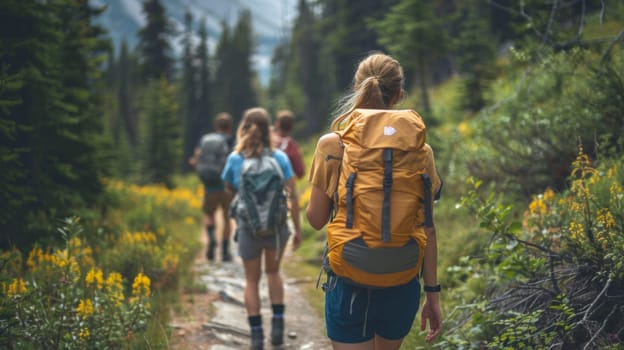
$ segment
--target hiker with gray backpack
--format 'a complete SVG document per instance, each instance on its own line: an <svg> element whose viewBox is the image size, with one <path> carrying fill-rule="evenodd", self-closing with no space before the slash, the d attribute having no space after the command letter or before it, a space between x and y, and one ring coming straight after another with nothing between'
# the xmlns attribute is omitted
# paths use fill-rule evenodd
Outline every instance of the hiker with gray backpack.
<svg viewBox="0 0 624 350"><path fill-rule="evenodd" d="M206 258L213 262L218 244L216 235L215 216L217 209L221 209L223 226L221 240L221 257L223 262L230 262L232 258L229 248L230 236L230 220L228 216L228 211L232 197L230 192L226 191L221 176L225 162L232 148L232 138L233 120L230 114L224 112L216 115L214 122L215 131L202 136L193 155L188 162L196 171L204 187L204 194L202 208L204 215L204 223L208 237L208 243L206 253Z"/></svg>
<svg viewBox="0 0 624 350"><path fill-rule="evenodd" d="M236 194L230 208L230 215L235 219L236 227L235 239L238 244L238 252L243 261L245 277L244 300L251 332L251 350L263 350L264 338L259 289L263 259L272 311L270 340L272 345L283 345L284 329L284 286L280 271L280 265L290 234L287 222L288 210L287 199L291 202L290 215L294 226L293 249L297 249L301 241L301 232L297 194L295 190L293 169L285 153L272 147L269 115L265 109L257 107L246 110L237 130L237 143L233 152L229 155L222 174L227 189Z"/></svg>

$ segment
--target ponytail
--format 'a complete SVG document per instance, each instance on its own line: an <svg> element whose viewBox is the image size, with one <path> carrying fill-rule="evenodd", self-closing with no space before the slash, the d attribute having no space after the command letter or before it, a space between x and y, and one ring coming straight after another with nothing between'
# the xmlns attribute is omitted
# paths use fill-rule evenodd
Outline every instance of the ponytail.
<svg viewBox="0 0 624 350"><path fill-rule="evenodd" d="M243 119L240 124L237 133L237 137L238 141L234 150L246 157L260 156L266 147L267 148L272 151L272 143L270 142L269 121L268 113L264 108L256 107L247 110L244 114Z"/></svg>
<svg viewBox="0 0 624 350"><path fill-rule="evenodd" d="M353 91L339 100L338 105L334 113L335 118L331 124L332 130L340 130L343 126L349 122L349 118L354 109L358 108L381 109L388 109L399 100L403 93L403 71L398 61L389 56L379 53L374 53L360 62L354 78Z"/></svg>

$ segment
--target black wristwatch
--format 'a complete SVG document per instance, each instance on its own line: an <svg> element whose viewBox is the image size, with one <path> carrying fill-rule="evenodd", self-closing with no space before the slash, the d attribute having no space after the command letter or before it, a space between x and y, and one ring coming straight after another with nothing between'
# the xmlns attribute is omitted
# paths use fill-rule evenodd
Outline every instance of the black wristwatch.
<svg viewBox="0 0 624 350"><path fill-rule="evenodd" d="M441 287L440 284L438 284L434 286L430 286L424 285L423 289L424 291L429 293L432 292L439 292L441 291Z"/></svg>

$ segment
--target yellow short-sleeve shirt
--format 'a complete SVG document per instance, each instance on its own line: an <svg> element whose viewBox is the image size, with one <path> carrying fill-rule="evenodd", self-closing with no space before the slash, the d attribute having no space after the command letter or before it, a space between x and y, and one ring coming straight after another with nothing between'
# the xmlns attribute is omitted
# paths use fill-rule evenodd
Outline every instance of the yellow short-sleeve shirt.
<svg viewBox="0 0 624 350"><path fill-rule="evenodd" d="M318 142L313 157L309 175L309 180L312 185L324 191L329 198L333 199L336 191L339 178L340 164L343 151L343 146L337 133L330 133L322 136ZM436 169L433 151L429 144L424 144L428 154L427 161L427 172L432 181L433 192L438 196L441 189L441 180Z"/></svg>

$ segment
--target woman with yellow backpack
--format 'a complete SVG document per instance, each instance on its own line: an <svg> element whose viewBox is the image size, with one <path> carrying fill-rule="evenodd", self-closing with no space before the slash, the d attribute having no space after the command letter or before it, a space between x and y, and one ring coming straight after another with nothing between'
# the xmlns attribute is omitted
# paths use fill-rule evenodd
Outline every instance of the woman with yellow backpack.
<svg viewBox="0 0 624 350"><path fill-rule="evenodd" d="M442 331L442 317L439 297L440 287L437 278L437 242L432 210L433 202L440 195L441 181L437 173L432 149L426 142L426 126L416 111L393 109L403 95L404 72L398 61L385 54L373 53L361 61L355 74L353 91L344 97L332 126L333 132L323 135L317 143L309 177L313 187L306 214L311 225L318 231L327 224L328 242L323 264L328 277L324 284L326 329L335 350L354 350L358 349L393 350L399 349L404 337L409 333L419 307L422 277L426 297L422 311L421 330L429 326L426 342L432 342Z"/></svg>

